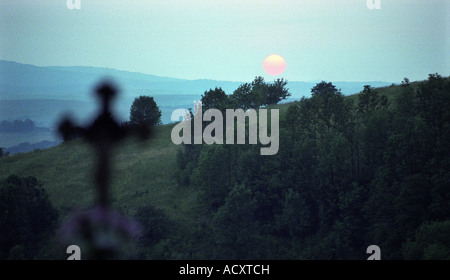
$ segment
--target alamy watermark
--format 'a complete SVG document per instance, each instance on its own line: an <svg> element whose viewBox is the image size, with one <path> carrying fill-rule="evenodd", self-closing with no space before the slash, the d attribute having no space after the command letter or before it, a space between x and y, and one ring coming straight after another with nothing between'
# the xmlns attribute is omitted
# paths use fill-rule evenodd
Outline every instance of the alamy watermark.
<svg viewBox="0 0 450 280"><path fill-rule="evenodd" d="M68 9L72 9L70 10L77 9L81 9L81 0L67 0L66 4Z"/></svg>
<svg viewBox="0 0 450 280"><path fill-rule="evenodd" d="M381 260L381 250L379 246L377 245L371 245L367 248L366 252L367 254L371 254L367 260Z"/></svg>
<svg viewBox="0 0 450 280"><path fill-rule="evenodd" d="M259 109L258 114L255 109L250 109L246 111L242 109L225 109L225 121L226 131L223 127L224 121L224 117L221 110L215 109L208 109L203 115L201 102L194 102L194 111L193 116L185 109L176 109L171 116L171 121L178 121L183 118L181 122L174 126L171 133L171 138L173 143L178 145L182 143L187 144L218 144L224 144L224 134L225 136L225 144L235 144L235 137L237 144L246 144L246 121L248 118L248 144L257 144L258 138L261 145L270 145L267 147L261 147L260 152L261 155L273 155L277 154L279 147L279 113L278 109ZM270 111L270 137L268 134L268 111ZM203 121L210 122L203 130ZM194 129L192 140L192 117ZM235 135L235 122L236 124L236 138Z"/></svg>
<svg viewBox="0 0 450 280"><path fill-rule="evenodd" d="M367 0L366 4L368 9L372 9L370 10L377 9L381 9L381 0Z"/></svg>
<svg viewBox="0 0 450 280"><path fill-rule="evenodd" d="M81 260L81 250L79 246L75 245L71 245L67 247L66 252L67 254L71 254L68 258L67 260Z"/></svg>

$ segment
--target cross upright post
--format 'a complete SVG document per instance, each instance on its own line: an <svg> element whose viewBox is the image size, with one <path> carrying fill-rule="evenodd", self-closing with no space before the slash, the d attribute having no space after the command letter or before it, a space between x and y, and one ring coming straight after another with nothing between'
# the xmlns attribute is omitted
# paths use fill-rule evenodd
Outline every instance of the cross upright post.
<svg viewBox="0 0 450 280"><path fill-rule="evenodd" d="M111 103L117 92L115 88L107 82L99 85L95 92L101 103L101 108L99 114L92 124L86 127L75 126L70 119L66 119L59 125L59 131L65 140L69 140L77 137L81 137L88 141L96 149L98 158L97 161L97 166L95 174L95 182L98 188L98 204L103 207L107 207L109 203L108 189L109 189L111 167L110 165L111 161L110 157L113 146L125 137L135 132L144 139L149 137L150 131L149 127L144 127L130 128L121 126L113 117L110 109Z"/></svg>

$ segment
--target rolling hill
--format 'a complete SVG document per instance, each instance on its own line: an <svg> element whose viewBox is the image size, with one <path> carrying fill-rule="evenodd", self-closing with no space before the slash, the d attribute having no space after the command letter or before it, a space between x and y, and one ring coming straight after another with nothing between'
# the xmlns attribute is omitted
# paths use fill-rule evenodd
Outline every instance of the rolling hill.
<svg viewBox="0 0 450 280"><path fill-rule="evenodd" d="M114 152L111 193L112 197L112 207L128 215L134 215L140 206L152 205L163 210L168 219L173 222L175 228L163 242L158 244L154 258L165 258L165 246L170 247L170 257L185 258L199 258L190 254L186 250L202 245L202 235L215 228L211 226L211 216L205 215L204 205L199 195L199 191L193 185L183 186L179 185L176 178L179 171L177 163L177 154L180 147L172 143L170 136L174 123L156 127L154 137L144 143L132 138L123 141ZM91 206L94 202L96 191L93 184L93 172L95 168L95 151L87 144L78 139L45 150L41 150L28 153L0 157L0 181L12 174L35 177L41 182L48 193L52 203L58 210L63 221L74 210ZM378 93L386 96L392 101L403 89L399 86L377 88ZM272 107L280 109L281 123L287 110L293 103L284 103ZM358 95L352 95L345 98L357 101ZM410 87L415 88L422 82L412 82ZM273 237L274 242L278 242L278 237ZM183 248L178 253L176 248Z"/></svg>
<svg viewBox="0 0 450 280"><path fill-rule="evenodd" d="M151 202L167 211L170 217L187 225L191 219L197 215L196 195L194 190L178 186L173 176L177 171L176 154L179 147L171 142L170 135L173 124L157 126L155 136L145 144L133 139L129 139L121 144L117 149L115 156L114 175L113 183L114 206L132 213L137 206L147 202ZM65 214L70 209L89 206L93 201L94 191L91 178L94 158L91 147L78 139L77 140L44 150L0 158L0 180L11 174L16 174L20 176L34 176L40 180L50 195L52 201L57 208ZM399 87L378 88L379 93L392 98L398 93ZM281 117L292 103L277 104L273 107L280 109ZM357 98L356 94L346 98ZM418 83L412 83L415 88Z"/></svg>
<svg viewBox="0 0 450 280"><path fill-rule="evenodd" d="M0 60L0 100L46 99L91 101L90 91L101 79L107 77L113 78L120 87L124 98L135 97L140 94L159 95L199 95L210 88L221 87L227 94L231 94L240 84L251 81L223 81L202 79L190 80L172 78L134 72L123 71L107 68L79 66L66 67L54 66L41 67L8 61ZM369 84L375 87L390 85L390 82L374 81L353 82L347 81L334 81L333 83L346 95L359 92L365 84ZM289 81L289 87L293 98L308 96L311 89L317 82Z"/></svg>

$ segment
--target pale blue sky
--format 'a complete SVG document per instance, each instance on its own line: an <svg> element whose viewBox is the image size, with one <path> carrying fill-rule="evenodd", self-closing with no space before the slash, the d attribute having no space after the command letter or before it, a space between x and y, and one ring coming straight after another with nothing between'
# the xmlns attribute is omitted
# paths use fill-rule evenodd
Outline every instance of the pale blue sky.
<svg viewBox="0 0 450 280"><path fill-rule="evenodd" d="M52 65L65 66L80 65L106 67L186 79L208 79L242 81L250 81L259 74L270 80L274 79L263 72L262 63L265 57L274 53L283 56L287 62L286 71L280 76L292 81L326 80L331 81L379 81L400 82L405 76L414 81L426 79L428 74L437 72L445 76L450 75L450 0L381 0L381 10L368 10L365 0L141 0L81 0L81 10L68 10L65 0L0 0L0 59L42 66Z"/></svg>

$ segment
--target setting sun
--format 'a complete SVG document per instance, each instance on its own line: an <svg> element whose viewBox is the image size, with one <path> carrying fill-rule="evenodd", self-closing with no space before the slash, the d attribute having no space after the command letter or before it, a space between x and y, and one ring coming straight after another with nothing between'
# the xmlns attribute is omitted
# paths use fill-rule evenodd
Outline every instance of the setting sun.
<svg viewBox="0 0 450 280"><path fill-rule="evenodd" d="M263 63L263 67L266 73L273 76L282 74L285 71L286 67L286 62L284 58L279 55L270 55L264 59Z"/></svg>

